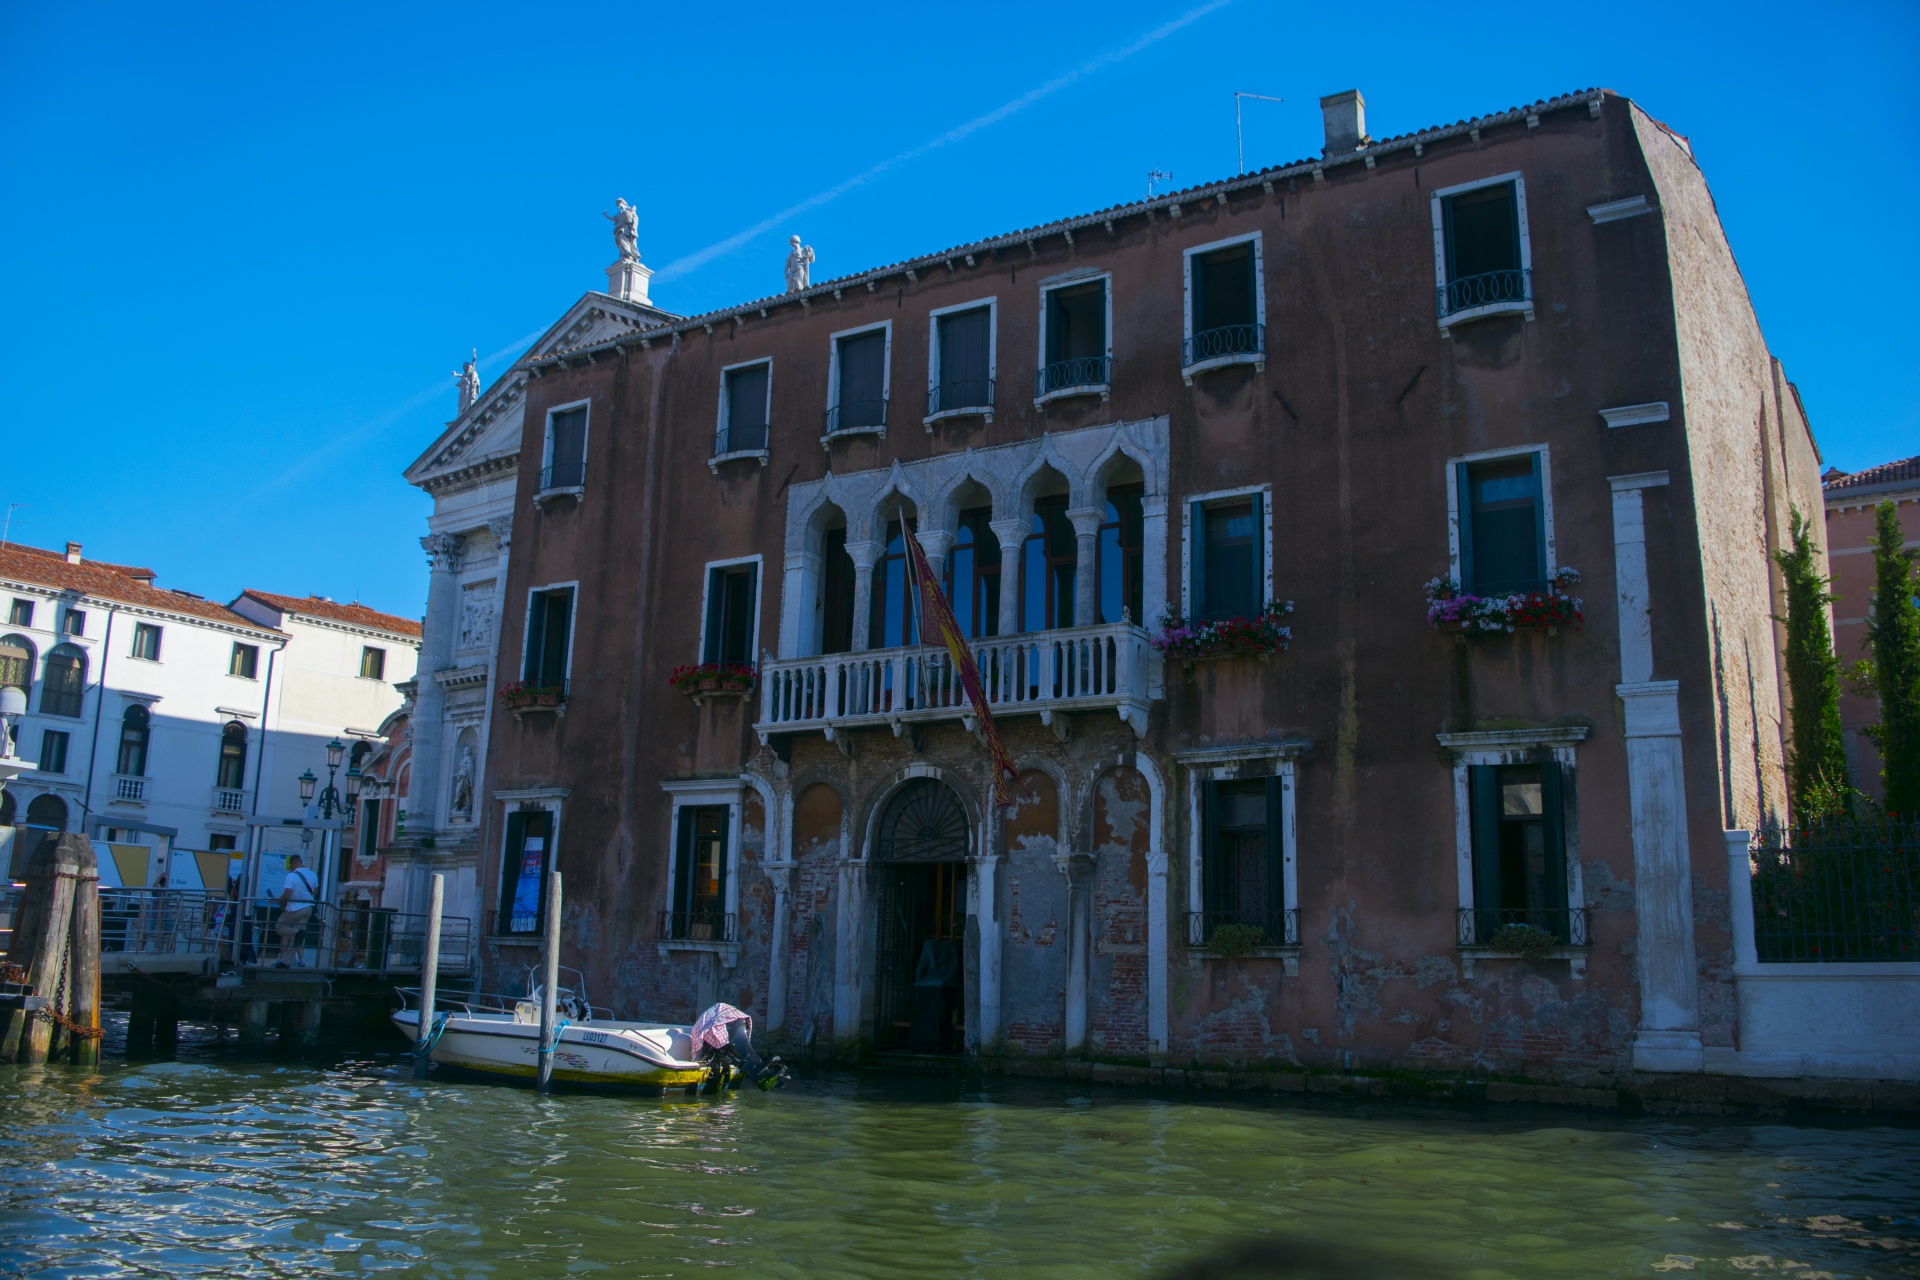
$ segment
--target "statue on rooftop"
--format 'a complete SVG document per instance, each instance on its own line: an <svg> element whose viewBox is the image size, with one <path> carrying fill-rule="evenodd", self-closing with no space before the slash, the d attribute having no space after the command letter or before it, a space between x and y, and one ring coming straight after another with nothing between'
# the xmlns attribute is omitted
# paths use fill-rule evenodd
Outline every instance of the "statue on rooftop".
<svg viewBox="0 0 1920 1280"><path fill-rule="evenodd" d="M618 211L614 213L603 212L603 216L614 223L614 234L620 260L624 262L639 262L641 257L637 248L637 211L622 198L616 201Z"/></svg>
<svg viewBox="0 0 1920 1280"><path fill-rule="evenodd" d="M800 235L790 236L791 249L785 266L786 293L794 293L804 291L810 287L810 267L815 259L815 250L810 246L802 246Z"/></svg>
<svg viewBox="0 0 1920 1280"><path fill-rule="evenodd" d="M459 411L464 414L479 398L481 391L481 385L477 370L477 349L473 349L471 357L462 368L451 375L456 379L459 391Z"/></svg>

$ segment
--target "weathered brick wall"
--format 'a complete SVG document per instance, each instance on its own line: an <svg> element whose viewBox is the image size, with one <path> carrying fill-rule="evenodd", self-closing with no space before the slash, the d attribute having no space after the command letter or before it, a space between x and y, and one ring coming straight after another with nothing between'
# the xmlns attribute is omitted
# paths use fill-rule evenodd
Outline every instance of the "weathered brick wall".
<svg viewBox="0 0 1920 1280"><path fill-rule="evenodd" d="M1005 1042L1010 1051L1038 1054L1062 1050L1068 962L1068 880L1053 858L1062 850L1060 792L1049 774L1030 770L1021 775L1029 792L1005 818L1005 933L1003 943L1001 1008Z"/></svg>
<svg viewBox="0 0 1920 1280"><path fill-rule="evenodd" d="M1122 766L1103 773L1095 783L1092 846L1097 858L1091 889L1091 936L1089 983L1089 1044L1093 1051L1107 1057L1145 1060L1149 1052L1147 1022L1147 852L1150 846L1150 810L1147 784L1137 769Z"/></svg>
<svg viewBox="0 0 1920 1280"><path fill-rule="evenodd" d="M842 805L839 793L828 783L816 782L802 786L794 803L793 857L796 865L792 874L788 1011L784 1038L806 1045L831 1041L832 996L835 930L834 897L842 855Z"/></svg>

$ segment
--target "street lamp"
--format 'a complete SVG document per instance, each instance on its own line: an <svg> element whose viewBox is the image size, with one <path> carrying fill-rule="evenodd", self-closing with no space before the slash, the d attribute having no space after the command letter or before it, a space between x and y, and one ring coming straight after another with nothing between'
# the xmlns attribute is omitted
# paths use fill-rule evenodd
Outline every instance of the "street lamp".
<svg viewBox="0 0 1920 1280"><path fill-rule="evenodd" d="M326 746L328 774L326 787L318 792L317 802L322 820L330 820L337 814L349 813L358 795L363 777L357 765L349 768L346 775L344 797L335 784L338 769L345 752L345 746L337 737ZM302 805L314 804L318 780L309 768L298 778Z"/></svg>

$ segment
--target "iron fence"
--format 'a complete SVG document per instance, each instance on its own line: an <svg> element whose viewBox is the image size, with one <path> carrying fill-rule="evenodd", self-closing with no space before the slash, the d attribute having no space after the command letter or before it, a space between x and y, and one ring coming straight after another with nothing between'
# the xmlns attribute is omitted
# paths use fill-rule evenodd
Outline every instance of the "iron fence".
<svg viewBox="0 0 1920 1280"><path fill-rule="evenodd" d="M825 413L825 433L829 435L844 431L869 427L884 427L887 420L888 399L858 400L844 401L829 408Z"/></svg>
<svg viewBox="0 0 1920 1280"><path fill-rule="evenodd" d="M1207 948L1213 946L1216 931L1225 926L1246 926L1259 932L1246 940L1250 946L1260 947L1299 946L1298 910L1286 909L1277 912L1207 911L1188 913L1186 943L1189 948Z"/></svg>
<svg viewBox="0 0 1920 1280"><path fill-rule="evenodd" d="M659 935L660 940L738 942L737 916L733 913L719 910L703 910L681 911L662 910L659 914Z"/></svg>
<svg viewBox="0 0 1920 1280"><path fill-rule="evenodd" d="M945 412L964 410L990 410L994 404L995 378L948 380L929 388L927 412L929 416Z"/></svg>
<svg viewBox="0 0 1920 1280"><path fill-rule="evenodd" d="M1457 945L1472 947L1496 946L1505 949L1524 950L1525 937L1517 932L1523 929L1537 930L1550 936L1560 946L1584 947L1589 945L1587 910L1583 907L1563 908L1462 908L1458 909ZM1503 939L1502 930L1516 930Z"/></svg>
<svg viewBox="0 0 1920 1280"><path fill-rule="evenodd" d="M1755 950L1761 962L1843 962L1910 961L1920 958L1920 821L1843 820L1816 827L1764 829L1751 846Z"/></svg>
<svg viewBox="0 0 1920 1280"><path fill-rule="evenodd" d="M543 491L584 487L584 461L551 465L541 471L539 489Z"/></svg>
<svg viewBox="0 0 1920 1280"><path fill-rule="evenodd" d="M1264 325L1248 324L1226 326L1198 332L1183 343L1183 367L1191 367L1202 362L1238 355L1258 355L1264 351Z"/></svg>
<svg viewBox="0 0 1920 1280"><path fill-rule="evenodd" d="M732 453L762 451L768 450L769 424L760 423L723 427L716 432L712 455L716 457Z"/></svg>
<svg viewBox="0 0 1920 1280"><path fill-rule="evenodd" d="M1036 376L1036 398L1067 390L1091 390L1102 389L1110 385L1110 356L1073 358L1048 364L1039 369Z"/></svg>
<svg viewBox="0 0 1920 1280"><path fill-rule="evenodd" d="M1472 275L1449 281L1437 289L1439 315L1443 319L1450 315L1477 308L1505 302L1525 302L1531 299L1531 268L1517 268Z"/></svg>

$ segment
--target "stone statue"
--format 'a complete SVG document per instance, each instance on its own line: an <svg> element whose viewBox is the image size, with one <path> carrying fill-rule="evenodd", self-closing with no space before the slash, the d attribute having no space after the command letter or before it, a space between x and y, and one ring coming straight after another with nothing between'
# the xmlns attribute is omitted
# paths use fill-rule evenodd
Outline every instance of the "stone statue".
<svg viewBox="0 0 1920 1280"><path fill-rule="evenodd" d="M459 814L470 814L472 810L475 764L472 747L463 750L452 781L452 812Z"/></svg>
<svg viewBox="0 0 1920 1280"><path fill-rule="evenodd" d="M464 414L480 396L481 385L477 370L477 349L473 349L472 355L461 370L455 371L452 375L456 380L459 390L459 411Z"/></svg>
<svg viewBox="0 0 1920 1280"><path fill-rule="evenodd" d="M637 211L623 199L617 199L617 213L602 213L605 217L614 223L614 234L620 260L624 262L639 262L641 257L637 248Z"/></svg>
<svg viewBox="0 0 1920 1280"><path fill-rule="evenodd" d="M810 246L802 246L800 235L794 235L790 237L791 249L785 266L786 293L795 293L810 288L810 267L815 259L815 250Z"/></svg>

